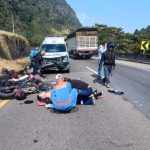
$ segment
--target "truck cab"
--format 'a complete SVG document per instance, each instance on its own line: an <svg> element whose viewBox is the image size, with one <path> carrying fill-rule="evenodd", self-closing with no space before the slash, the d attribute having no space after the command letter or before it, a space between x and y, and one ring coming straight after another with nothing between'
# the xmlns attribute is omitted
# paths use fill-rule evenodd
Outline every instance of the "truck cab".
<svg viewBox="0 0 150 150"><path fill-rule="evenodd" d="M40 50L44 50L46 52L44 56L43 57L43 62L41 67L41 71L47 70L51 69L56 70L70 72L69 57L69 56L66 44L64 38L65 37L57 36L48 36L47 38L46 36L40 48Z"/></svg>

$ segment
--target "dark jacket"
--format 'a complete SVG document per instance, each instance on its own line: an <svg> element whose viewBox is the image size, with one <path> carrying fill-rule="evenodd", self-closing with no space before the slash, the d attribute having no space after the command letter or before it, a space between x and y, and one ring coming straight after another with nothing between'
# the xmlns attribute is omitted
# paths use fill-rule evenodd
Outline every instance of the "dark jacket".
<svg viewBox="0 0 150 150"><path fill-rule="evenodd" d="M103 61L104 63L104 65L111 66L115 66L116 65L115 62L115 55L114 51L106 50L108 51L105 51L102 55L102 59L101 57L100 65Z"/></svg>
<svg viewBox="0 0 150 150"><path fill-rule="evenodd" d="M88 88L89 84L83 81L74 79L64 78L65 80L66 81L70 83L73 89L74 88L75 88L79 90L80 88L80 90L84 90L84 89Z"/></svg>

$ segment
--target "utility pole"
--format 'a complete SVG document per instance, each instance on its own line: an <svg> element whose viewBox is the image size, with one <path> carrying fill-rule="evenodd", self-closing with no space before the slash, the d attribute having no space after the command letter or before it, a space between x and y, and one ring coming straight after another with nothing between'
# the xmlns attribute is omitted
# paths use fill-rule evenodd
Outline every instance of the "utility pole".
<svg viewBox="0 0 150 150"><path fill-rule="evenodd" d="M14 32L14 17L12 12L12 22L13 34Z"/></svg>

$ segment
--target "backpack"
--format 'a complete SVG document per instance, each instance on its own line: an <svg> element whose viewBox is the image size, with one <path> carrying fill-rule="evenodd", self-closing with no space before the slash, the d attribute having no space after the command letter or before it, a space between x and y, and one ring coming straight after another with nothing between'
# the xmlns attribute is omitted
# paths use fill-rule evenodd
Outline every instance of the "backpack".
<svg viewBox="0 0 150 150"><path fill-rule="evenodd" d="M18 100L22 100L26 99L26 93L20 89L15 89L15 99Z"/></svg>
<svg viewBox="0 0 150 150"><path fill-rule="evenodd" d="M71 88L71 84L67 82L67 84L61 88L52 90L51 93L51 99L53 104L53 108L60 111L66 111L70 110L74 107L76 106L78 91L77 93L77 89L73 89Z"/></svg>
<svg viewBox="0 0 150 150"><path fill-rule="evenodd" d="M29 56L30 60L36 59L36 57L39 53L39 50L37 49L32 49L30 55Z"/></svg>

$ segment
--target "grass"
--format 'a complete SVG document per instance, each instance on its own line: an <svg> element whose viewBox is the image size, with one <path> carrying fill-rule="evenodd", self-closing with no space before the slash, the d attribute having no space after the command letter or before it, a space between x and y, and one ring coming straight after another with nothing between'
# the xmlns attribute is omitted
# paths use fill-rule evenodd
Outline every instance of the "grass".
<svg viewBox="0 0 150 150"><path fill-rule="evenodd" d="M24 37L17 34L5 31L0 30L0 34L3 35L11 37L14 37L19 38L26 42L28 44L29 44L27 40L26 41L26 37L25 39Z"/></svg>
<svg viewBox="0 0 150 150"><path fill-rule="evenodd" d="M29 45L28 41L26 40L27 39L19 35L9 32L0 30L0 58L11 59L19 58L19 50L22 46L23 47L27 50L25 51L28 51L30 46ZM13 56L12 53L15 53L16 51L16 55Z"/></svg>
<svg viewBox="0 0 150 150"><path fill-rule="evenodd" d="M3 68L7 68L9 70L13 70L18 71L16 72L23 70L21 69L25 69L23 68L28 64L29 64L30 61L29 60L26 56L25 58L23 58L15 60L3 60L5 59L0 60L0 75L2 75L1 70Z"/></svg>

